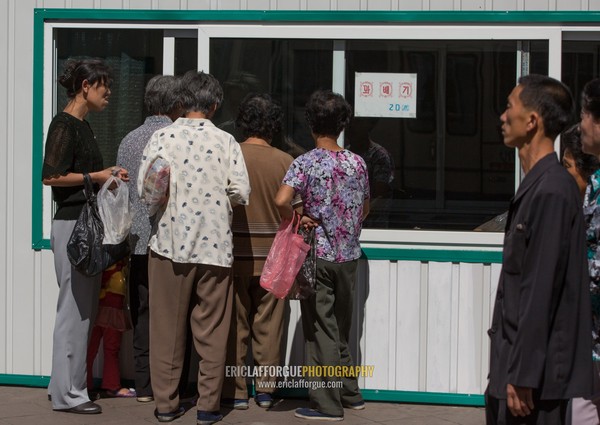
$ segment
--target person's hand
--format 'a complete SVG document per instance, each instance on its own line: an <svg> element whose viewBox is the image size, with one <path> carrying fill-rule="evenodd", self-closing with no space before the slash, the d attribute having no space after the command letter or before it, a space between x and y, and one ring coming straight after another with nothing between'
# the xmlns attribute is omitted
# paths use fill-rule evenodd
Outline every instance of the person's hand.
<svg viewBox="0 0 600 425"><path fill-rule="evenodd" d="M307 230L309 230L318 226L319 226L320 222L317 221L306 215L302 215L300 222L301 225Z"/></svg>
<svg viewBox="0 0 600 425"><path fill-rule="evenodd" d="M125 168L119 167L112 167L112 174L119 178L120 179L125 182L129 182L129 177L128 172Z"/></svg>
<svg viewBox="0 0 600 425"><path fill-rule="evenodd" d="M93 181L101 186L112 176L119 178L125 182L129 181L128 171L120 167L114 166L105 169L101 171L90 173Z"/></svg>
<svg viewBox="0 0 600 425"><path fill-rule="evenodd" d="M507 406L514 417L515 416L523 417L531 414L534 407L531 388L513 386L513 385L507 383Z"/></svg>

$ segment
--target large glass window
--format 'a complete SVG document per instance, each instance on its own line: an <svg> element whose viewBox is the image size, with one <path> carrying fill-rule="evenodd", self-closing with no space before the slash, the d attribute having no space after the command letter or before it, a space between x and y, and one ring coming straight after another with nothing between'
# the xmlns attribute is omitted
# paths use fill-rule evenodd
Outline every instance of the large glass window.
<svg viewBox="0 0 600 425"><path fill-rule="evenodd" d="M598 41L575 41L563 41L562 62L562 81L571 88L577 104L577 112L579 113L581 105L581 93L585 84L600 74L600 46Z"/></svg>
<svg viewBox="0 0 600 425"><path fill-rule="evenodd" d="M521 44L514 40L495 41L489 40L433 41L417 40L350 40L345 43L345 77L345 97L354 105L355 77L356 72L385 73L413 73L417 75L416 118L398 118L356 117L345 135L345 145L363 156L369 168L372 194L372 212L365 224L367 228L471 230L505 211L515 189L515 151L503 145L499 130L499 118L517 78L517 53ZM225 94L224 105L215 118L215 123L241 139L233 123L242 97L253 91L267 91L281 102L287 119L283 137L273 144L296 156L314 146L304 120L303 110L307 96L317 88L331 88L333 83L333 40L291 40L212 38L210 42L210 72L223 83ZM547 42L526 42L530 72L547 73Z"/></svg>

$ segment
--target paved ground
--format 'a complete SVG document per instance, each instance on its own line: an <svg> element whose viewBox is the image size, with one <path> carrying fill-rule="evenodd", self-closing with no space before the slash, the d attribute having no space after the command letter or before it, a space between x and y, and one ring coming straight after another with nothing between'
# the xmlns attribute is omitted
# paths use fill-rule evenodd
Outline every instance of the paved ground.
<svg viewBox="0 0 600 425"><path fill-rule="evenodd" d="M39 388L0 386L0 425L78 425L91 424L138 425L159 424L153 415L153 403L139 403L134 399L104 399L97 401L103 408L103 413L99 415L82 415L52 411L45 389ZM376 424L399 425L480 425L484 423L484 413L482 408L368 402L364 411L345 411L345 420L341 423L347 425L365 425ZM289 425L324 423L320 421L308 421L293 417L294 408L307 406L306 400L285 399L278 401L274 407L268 410L259 408L252 401L249 409L245 411L235 411L223 410L224 418L223 425L231 424L252 425L280 424ZM182 424L195 425L195 409L191 408L184 416L172 423L176 425Z"/></svg>

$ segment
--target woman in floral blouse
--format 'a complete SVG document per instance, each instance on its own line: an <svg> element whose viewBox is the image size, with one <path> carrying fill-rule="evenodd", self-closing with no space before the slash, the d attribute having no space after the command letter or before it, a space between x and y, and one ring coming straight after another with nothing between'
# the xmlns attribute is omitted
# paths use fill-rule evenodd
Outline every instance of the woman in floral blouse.
<svg viewBox="0 0 600 425"><path fill-rule="evenodd" d="M350 121L351 107L342 96L326 89L312 94L306 105L306 118L316 144L316 148L296 158L290 167L276 196L275 201L283 218L292 219L291 200L298 194L302 198L303 210L302 224L308 227L316 227L317 249L316 293L309 298L301 301L302 321L306 345L306 360L308 365L323 366L353 366L348 344L352 315L357 263L361 253L359 238L363 222L369 210L369 185L367 168L363 158L337 145L337 138ZM325 420L343 420L343 407L362 410L365 406L355 377L336 378L328 377L322 381L342 380L343 388L325 385L313 386L309 391L312 408L301 408L296 410L295 416L306 419Z"/></svg>
<svg viewBox="0 0 600 425"><path fill-rule="evenodd" d="M593 343L594 375L595 379L594 396L589 399L572 399L572 408L571 423L581 425L600 423L600 381L599 377L600 365L600 251L599 247L600 235L600 170L596 170L590 177L584 197L583 212L585 217L588 259L592 305L592 314L593 322L592 331ZM580 128L582 149L584 153L600 158L600 79L596 79L587 83L583 90Z"/></svg>

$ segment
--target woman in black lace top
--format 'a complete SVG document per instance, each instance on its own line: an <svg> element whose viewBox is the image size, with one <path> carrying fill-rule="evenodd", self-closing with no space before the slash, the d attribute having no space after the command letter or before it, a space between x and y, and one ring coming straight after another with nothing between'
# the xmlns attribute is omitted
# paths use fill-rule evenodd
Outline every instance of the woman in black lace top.
<svg viewBox="0 0 600 425"><path fill-rule="evenodd" d="M83 174L88 173L96 185L101 185L110 177L114 167L104 169L102 156L91 128L85 118L90 111L99 112L107 106L110 93L111 76L109 68L100 60L74 60L67 62L63 75L59 79L59 83L66 88L69 101L64 110L55 116L50 125L46 142L42 174L43 184L51 186L54 199L58 207L52 223L51 242L59 289L57 312L53 340L53 354L51 379L48 391L54 410L86 414L101 413L100 406L90 401L86 385L86 359L88 336L98 303L101 278L101 274L93 277L88 277L80 273L71 266L66 254L66 245L85 202L83 191ZM127 170L121 169L117 175L124 181L128 181Z"/></svg>

